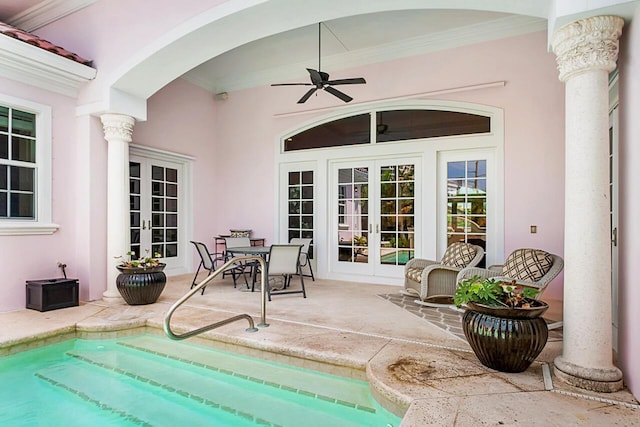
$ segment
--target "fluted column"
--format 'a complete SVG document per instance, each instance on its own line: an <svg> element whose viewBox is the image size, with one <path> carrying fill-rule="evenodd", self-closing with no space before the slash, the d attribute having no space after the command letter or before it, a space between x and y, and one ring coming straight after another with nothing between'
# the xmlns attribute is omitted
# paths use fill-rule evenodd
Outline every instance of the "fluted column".
<svg viewBox="0 0 640 427"><path fill-rule="evenodd" d="M621 18L612 16L598 16L584 19L564 26L555 32L552 39L552 48L557 57L560 80L565 82L565 241L564 252L565 262L563 312L563 353L554 360L554 372L561 379L577 387L604 392L616 391L622 388L622 372L613 365L612 346L611 281L611 242L609 178L609 160L608 73L615 68L618 52L618 42L624 22Z"/></svg>
<svg viewBox="0 0 640 427"><path fill-rule="evenodd" d="M116 287L116 278L119 273L115 267L119 261L117 257L125 255L130 249L129 212L129 144L132 140L132 135L135 118L126 115L112 114L105 114L101 116L105 138L108 144L107 203L107 288L103 295L103 300L110 302L120 301L121 297Z"/></svg>

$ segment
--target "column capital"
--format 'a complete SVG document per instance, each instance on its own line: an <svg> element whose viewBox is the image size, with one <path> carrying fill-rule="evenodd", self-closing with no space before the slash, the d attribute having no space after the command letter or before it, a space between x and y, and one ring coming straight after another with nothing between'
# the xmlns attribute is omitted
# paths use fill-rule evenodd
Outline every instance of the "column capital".
<svg viewBox="0 0 640 427"><path fill-rule="evenodd" d="M560 80L565 81L575 74L590 70L604 70L609 72L615 69L618 52L618 40L621 34L624 20L616 16L597 16L580 20L566 25L557 30L553 35L551 42L553 52L556 54Z"/></svg>
<svg viewBox="0 0 640 427"><path fill-rule="evenodd" d="M109 141L115 139L127 142L131 142L135 119L131 116L119 114L104 114L100 116L103 126L106 141Z"/></svg>

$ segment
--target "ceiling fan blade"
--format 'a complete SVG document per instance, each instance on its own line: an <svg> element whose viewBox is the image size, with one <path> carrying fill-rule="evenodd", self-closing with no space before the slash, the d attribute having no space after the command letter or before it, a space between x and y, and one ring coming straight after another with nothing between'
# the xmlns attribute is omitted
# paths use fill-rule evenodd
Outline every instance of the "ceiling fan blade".
<svg viewBox="0 0 640 427"><path fill-rule="evenodd" d="M349 102L354 98L352 98L344 93L330 86L327 86L323 89L326 91L337 97L345 102Z"/></svg>
<svg viewBox="0 0 640 427"><path fill-rule="evenodd" d="M311 95L317 91L317 87L315 87L306 92L305 95L296 103L300 103L301 104L307 101Z"/></svg>
<svg viewBox="0 0 640 427"><path fill-rule="evenodd" d="M309 86L313 86L313 84L309 83L282 83L280 84L271 84L271 86L296 86L300 85Z"/></svg>
<svg viewBox="0 0 640 427"><path fill-rule="evenodd" d="M366 84L366 80L363 78L349 78L345 79L342 79L332 80L325 82L328 84L335 85L356 84Z"/></svg>
<svg viewBox="0 0 640 427"><path fill-rule="evenodd" d="M309 72L312 83L317 86L322 85L323 81L321 74L321 73L316 70L311 69L307 68L308 73Z"/></svg>
<svg viewBox="0 0 640 427"><path fill-rule="evenodd" d="M321 77L323 82L325 83L327 82L329 78L329 74L325 72L319 71L319 73Z"/></svg>

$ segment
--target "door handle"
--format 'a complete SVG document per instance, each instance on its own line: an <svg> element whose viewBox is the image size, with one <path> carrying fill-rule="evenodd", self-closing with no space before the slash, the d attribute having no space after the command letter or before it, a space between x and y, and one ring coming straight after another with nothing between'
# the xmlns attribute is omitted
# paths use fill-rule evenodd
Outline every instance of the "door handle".
<svg viewBox="0 0 640 427"><path fill-rule="evenodd" d="M376 224L376 233L380 234L379 233L380 231L379 230L379 224Z"/></svg>
<svg viewBox="0 0 640 427"><path fill-rule="evenodd" d="M612 231L612 242L613 246L617 247L617 227L615 227Z"/></svg>
<svg viewBox="0 0 640 427"><path fill-rule="evenodd" d="M372 231L372 225L370 222L369 227L369 233L373 232Z"/></svg>
<svg viewBox="0 0 640 427"><path fill-rule="evenodd" d="M146 220L142 220L142 230L146 230L147 228L146 224Z"/></svg>

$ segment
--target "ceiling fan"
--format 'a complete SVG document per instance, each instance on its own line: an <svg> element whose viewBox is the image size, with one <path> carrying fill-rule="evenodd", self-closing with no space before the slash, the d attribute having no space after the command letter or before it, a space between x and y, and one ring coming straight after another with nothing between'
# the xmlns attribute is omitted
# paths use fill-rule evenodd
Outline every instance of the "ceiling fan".
<svg viewBox="0 0 640 427"><path fill-rule="evenodd" d="M305 86L315 86L307 91L297 103L301 104L305 102L318 90L324 90L345 102L350 102L353 98L342 92L334 88L335 85L358 84L365 84L366 80L363 78L349 78L345 79L329 80L329 74L321 71L320 63L321 57L321 27L322 23L318 23L318 28L318 47L319 55L318 64L318 70L307 68L309 73L311 82L309 83L287 83L273 84L270 86L294 86L298 85Z"/></svg>

